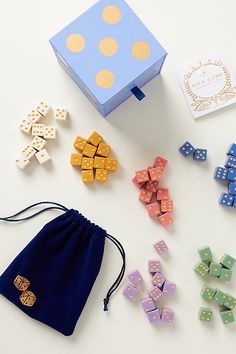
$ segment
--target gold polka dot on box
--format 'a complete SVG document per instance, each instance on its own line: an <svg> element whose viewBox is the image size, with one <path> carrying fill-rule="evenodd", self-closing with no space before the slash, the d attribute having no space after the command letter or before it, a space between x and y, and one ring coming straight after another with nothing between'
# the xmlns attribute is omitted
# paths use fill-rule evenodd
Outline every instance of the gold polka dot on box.
<svg viewBox="0 0 236 354"><path fill-rule="evenodd" d="M133 94L141 101L140 95L136 91L160 73L164 61L167 54L163 48L124 0L100 0L93 6L53 37L50 41L59 62L66 71L75 81L103 116L107 115L124 101ZM91 22L93 26L93 30L91 32ZM149 11L154 11L151 7Z"/></svg>
<svg viewBox="0 0 236 354"><path fill-rule="evenodd" d="M86 139L80 136L76 137L73 145L77 152L71 154L70 159L70 164L76 168L81 167L82 181L85 183L91 183L95 181L102 182L108 181L107 180L110 172L116 171L118 163L116 159L110 157L110 146L104 142L103 137L95 131Z"/></svg>

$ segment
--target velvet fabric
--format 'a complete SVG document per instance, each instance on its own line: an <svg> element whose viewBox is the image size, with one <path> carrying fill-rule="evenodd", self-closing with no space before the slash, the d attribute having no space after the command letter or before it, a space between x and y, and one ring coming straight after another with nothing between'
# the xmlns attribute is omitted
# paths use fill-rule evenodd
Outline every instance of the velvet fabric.
<svg viewBox="0 0 236 354"><path fill-rule="evenodd" d="M94 283L99 272L103 256L106 233L106 231L88 220L77 211L72 209L67 211L44 226L41 230L13 261L0 278L0 293L29 316L49 326L67 336L71 335L82 312ZM28 290L33 292L36 296L36 301L31 308L23 304L19 299L22 293L14 284L14 280L19 275L31 281Z"/></svg>

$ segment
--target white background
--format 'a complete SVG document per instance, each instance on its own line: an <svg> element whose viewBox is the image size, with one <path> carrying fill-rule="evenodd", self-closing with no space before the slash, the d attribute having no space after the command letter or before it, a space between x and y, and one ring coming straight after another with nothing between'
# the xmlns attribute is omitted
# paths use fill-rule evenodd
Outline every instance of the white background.
<svg viewBox="0 0 236 354"><path fill-rule="evenodd" d="M164 238L170 247L169 256L163 262L163 270L169 279L176 281L178 288L176 295L165 301L165 305L175 308L176 318L174 325L150 325L138 304L131 304L122 297L120 289L112 299L109 313L103 313L102 301L107 290L119 270L121 260L113 246L107 242L102 268L89 300L72 337L67 338L28 317L1 296L0 303L0 352L4 354L78 353L87 354L93 353L116 354L123 352L140 354L157 352L182 354L190 352L196 354L202 351L212 354L234 351L236 325L223 326L219 317L218 308L214 305L214 317L211 324L206 325L197 319L198 308L204 303L199 294L203 283L191 269L197 261L197 248L206 245L210 245L217 260L225 251L236 257L235 223L236 211L222 208L218 204L219 194L226 189L212 178L214 167L224 163L226 150L230 143L236 140L235 105L194 121L191 116L175 75L175 69L189 61L214 50L222 50L236 73L235 24L235 0L181 0L177 1L133 0L127 1L169 52L161 78L156 78L144 88L146 98L141 104L131 97L106 119L102 118L92 105L59 66L47 41L50 37L93 4L94 0L78 1L72 0L62 1L2 0L0 14L1 76L1 126L0 133L1 167L0 209L2 215L16 211L32 202L46 199L60 202L77 209L120 239L127 251L127 269L139 268L148 282L147 260L156 256L152 245L156 239ZM70 113L70 120L64 125L58 123L58 139L48 147L53 160L50 166L38 166L35 161L26 173L18 170L14 162L16 155L30 139L18 130L18 123L41 98L54 107L66 106ZM162 185L170 188L175 207L175 225L167 231L147 216L144 206L138 200L138 190L130 183L134 172L150 164L157 154L167 157L169 165ZM88 136L94 130L100 132L111 146L120 163L119 170L103 185L84 186L79 173L69 165L69 156L72 150L72 142L76 135ZM4 270L17 254L32 238L41 226L59 213L51 212L32 221L16 225L0 224L0 272ZM207 147L209 154L208 162L204 164L185 159L178 153L178 148L187 138L197 147ZM234 274L232 284L210 283L236 295L236 280Z"/></svg>

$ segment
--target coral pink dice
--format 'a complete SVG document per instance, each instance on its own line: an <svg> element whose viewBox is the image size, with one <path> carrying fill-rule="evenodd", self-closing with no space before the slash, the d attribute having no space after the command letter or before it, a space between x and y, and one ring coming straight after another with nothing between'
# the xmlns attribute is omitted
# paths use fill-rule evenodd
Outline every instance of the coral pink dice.
<svg viewBox="0 0 236 354"><path fill-rule="evenodd" d="M122 294L130 300L133 300L136 296L138 292L138 289L134 286L130 284L127 284L124 288Z"/></svg>
<svg viewBox="0 0 236 354"><path fill-rule="evenodd" d="M174 319L174 314L175 314L173 310L168 308L163 308L162 311L161 320L164 322L172 323Z"/></svg>
<svg viewBox="0 0 236 354"><path fill-rule="evenodd" d="M154 193L156 193L158 189L159 182L157 181L150 181L146 182L144 189L145 187L145 189Z"/></svg>
<svg viewBox="0 0 236 354"><path fill-rule="evenodd" d="M161 270L161 265L160 261L156 260L149 260L148 265L148 269L149 273L153 274L157 272L159 272L160 274Z"/></svg>
<svg viewBox="0 0 236 354"><path fill-rule="evenodd" d="M160 255L167 252L168 250L168 248L164 240L159 240L161 241L157 241L154 245L154 247L158 254Z"/></svg>
<svg viewBox="0 0 236 354"><path fill-rule="evenodd" d="M153 204L148 204L147 206L147 210L150 217L153 217L161 215L160 208L158 203L151 203Z"/></svg>
<svg viewBox="0 0 236 354"><path fill-rule="evenodd" d="M148 170L150 177L151 180L153 181L157 181L159 182L162 178L163 175L161 169L158 167L154 167L156 168L152 168Z"/></svg>
<svg viewBox="0 0 236 354"><path fill-rule="evenodd" d="M141 304L143 308L146 313L156 309L155 303L154 302L152 298L148 297L149 298L145 298L141 300Z"/></svg>
<svg viewBox="0 0 236 354"><path fill-rule="evenodd" d="M163 213L168 212L172 212L173 210L173 201L168 199L166 200L161 200L161 212Z"/></svg>
<svg viewBox="0 0 236 354"><path fill-rule="evenodd" d="M150 323L152 323L152 324L160 321L161 320L160 313L159 309L155 309L155 310L148 312L147 315L148 318Z"/></svg>
<svg viewBox="0 0 236 354"><path fill-rule="evenodd" d="M166 280L163 287L163 290L162 290L164 294L168 295L172 295L175 292L176 288L176 284L174 282Z"/></svg>
<svg viewBox="0 0 236 354"><path fill-rule="evenodd" d="M162 173L166 167L168 163L168 161L162 157L158 156L157 156L154 162L153 167L157 167L161 169Z"/></svg>
<svg viewBox="0 0 236 354"><path fill-rule="evenodd" d="M156 286L152 287L154 288L149 289L148 293L149 295L154 301L158 301L163 295L162 291Z"/></svg>
<svg viewBox="0 0 236 354"><path fill-rule="evenodd" d="M143 170L141 170L136 172L137 183L141 183L144 182L149 181L150 177L149 179L149 174L147 169Z"/></svg>
<svg viewBox="0 0 236 354"><path fill-rule="evenodd" d="M145 182L138 183L137 180L137 176L135 176L132 180L132 181L137 188L140 188L145 185Z"/></svg>
<svg viewBox="0 0 236 354"><path fill-rule="evenodd" d="M168 200L169 196L169 190L166 188L158 188L157 193L157 200L159 201L164 200Z"/></svg>
<svg viewBox="0 0 236 354"><path fill-rule="evenodd" d="M152 284L159 287L160 289L166 280L166 278L161 274L157 272L156 274L155 272L155 274L151 280Z"/></svg>
<svg viewBox="0 0 236 354"><path fill-rule="evenodd" d="M163 214L160 216L159 217L160 222L162 225L162 226L166 228L167 227L173 223L173 218L171 213L170 212L166 212L168 213Z"/></svg>
<svg viewBox="0 0 236 354"><path fill-rule="evenodd" d="M150 203L153 193L144 189L141 189L139 197L139 200L145 203Z"/></svg>
<svg viewBox="0 0 236 354"><path fill-rule="evenodd" d="M132 285L136 286L144 281L143 280L143 279L139 271L137 270L133 270L135 271L130 271L132 272L128 273L128 277L130 281L132 284Z"/></svg>

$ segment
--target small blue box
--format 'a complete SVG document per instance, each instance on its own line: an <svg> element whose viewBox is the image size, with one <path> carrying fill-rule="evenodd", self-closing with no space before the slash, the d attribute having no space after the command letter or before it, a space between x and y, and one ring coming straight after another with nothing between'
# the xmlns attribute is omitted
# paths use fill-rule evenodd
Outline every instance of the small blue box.
<svg viewBox="0 0 236 354"><path fill-rule="evenodd" d="M61 65L91 101L103 116L107 115L129 97L134 93L138 99L142 99L142 94L137 90L140 88L160 73L167 53L145 26L124 0L101 0L84 13L53 37L50 41L57 58Z"/></svg>

